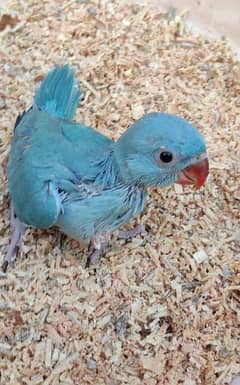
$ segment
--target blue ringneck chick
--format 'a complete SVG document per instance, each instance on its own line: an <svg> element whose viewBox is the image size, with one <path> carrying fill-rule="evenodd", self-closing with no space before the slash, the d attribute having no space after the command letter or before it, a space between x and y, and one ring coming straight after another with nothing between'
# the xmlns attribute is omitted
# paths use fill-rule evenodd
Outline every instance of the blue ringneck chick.
<svg viewBox="0 0 240 385"><path fill-rule="evenodd" d="M74 71L68 66L53 68L44 80L36 94L32 107L17 118L9 157L8 170L9 189L11 198L13 235L4 265L4 271L14 259L20 243L21 237L27 226L41 228L58 227L60 231L85 244L92 243L96 250L88 261L96 259L112 232L141 212L147 199L147 186L164 187L176 182L183 184L194 184L199 188L204 182L208 173L208 165L205 142L202 136L196 128L185 120L177 116L163 113L148 113L129 127L123 135L115 142L90 127L79 124L72 120L81 96L81 92L75 80Z"/></svg>

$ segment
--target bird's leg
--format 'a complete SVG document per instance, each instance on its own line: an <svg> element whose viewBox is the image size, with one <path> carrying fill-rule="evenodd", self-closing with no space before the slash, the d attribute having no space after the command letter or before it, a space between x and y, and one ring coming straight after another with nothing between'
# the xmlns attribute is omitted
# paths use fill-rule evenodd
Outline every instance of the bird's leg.
<svg viewBox="0 0 240 385"><path fill-rule="evenodd" d="M8 265L12 264L16 257L18 253L20 244L21 243L21 239L25 232L27 227L24 223L21 222L15 214L13 209L11 206L11 221L12 235L10 244L8 248L7 254L3 263L2 268L3 272L6 272Z"/></svg>
<svg viewBox="0 0 240 385"><path fill-rule="evenodd" d="M92 249L92 253L88 256L86 264L86 267L89 267L91 263L92 264L95 263L102 255L106 248L106 247L108 244L110 236L110 233L106 232L102 233L97 233L91 242L91 246L90 249Z"/></svg>
<svg viewBox="0 0 240 385"><path fill-rule="evenodd" d="M102 246L101 248L97 249L96 249L88 256L86 264L86 267L88 267L92 264L93 264L101 257L103 252L105 249L106 245Z"/></svg>
<svg viewBox="0 0 240 385"><path fill-rule="evenodd" d="M133 238L142 233L146 232L145 227L143 224L140 224L128 231L119 231L118 236L119 239L128 239Z"/></svg>

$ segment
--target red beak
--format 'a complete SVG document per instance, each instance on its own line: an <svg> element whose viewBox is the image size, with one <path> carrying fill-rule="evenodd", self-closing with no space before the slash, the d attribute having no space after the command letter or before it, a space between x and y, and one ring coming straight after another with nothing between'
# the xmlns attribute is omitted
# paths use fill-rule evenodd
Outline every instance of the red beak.
<svg viewBox="0 0 240 385"><path fill-rule="evenodd" d="M184 185L195 184L196 188L200 188L204 183L205 182L209 172L209 163L207 158L197 161L180 172L178 176L177 183Z"/></svg>

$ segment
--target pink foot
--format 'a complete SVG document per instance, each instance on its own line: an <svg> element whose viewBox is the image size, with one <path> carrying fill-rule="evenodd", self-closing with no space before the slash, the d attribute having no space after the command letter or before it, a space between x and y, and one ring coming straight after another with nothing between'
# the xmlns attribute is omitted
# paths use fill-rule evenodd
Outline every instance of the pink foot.
<svg viewBox="0 0 240 385"><path fill-rule="evenodd" d="M121 239L129 239L133 238L142 233L146 232L145 227L143 224L140 224L138 225L132 229L128 231L119 231L118 238Z"/></svg>
<svg viewBox="0 0 240 385"><path fill-rule="evenodd" d="M89 265L95 263L102 255L104 252L108 244L110 236L110 233L106 231L107 232L99 233L95 234L95 235L91 242L91 246L90 248L92 251L92 253L88 256L86 264L86 268L87 267L91 266Z"/></svg>
<svg viewBox="0 0 240 385"><path fill-rule="evenodd" d="M96 249L88 256L86 264L86 267L88 267L92 264L96 263L97 260L101 257L103 252L105 248L106 247L101 247L100 249Z"/></svg>
<svg viewBox="0 0 240 385"><path fill-rule="evenodd" d="M5 273L9 265L12 264L16 257L19 251L19 247L21 242L21 239L25 232L27 226L21 222L20 221L16 216L14 212L13 208L11 208L11 225L13 234L12 235L10 244L8 248L7 254L3 263L2 268L3 272Z"/></svg>

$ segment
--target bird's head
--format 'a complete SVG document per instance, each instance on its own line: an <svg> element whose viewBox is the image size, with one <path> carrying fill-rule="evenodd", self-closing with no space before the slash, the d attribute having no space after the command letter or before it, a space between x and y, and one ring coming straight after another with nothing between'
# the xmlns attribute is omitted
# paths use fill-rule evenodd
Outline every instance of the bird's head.
<svg viewBox="0 0 240 385"><path fill-rule="evenodd" d="M185 120L174 115L162 113L149 113L129 127L116 143L114 149L114 160L121 178L125 183L136 184L144 186L157 186L162 187L167 186L173 183L179 183L183 185L192 184L198 188L203 185L207 177L209 169L205 142L199 131L192 125Z"/></svg>

